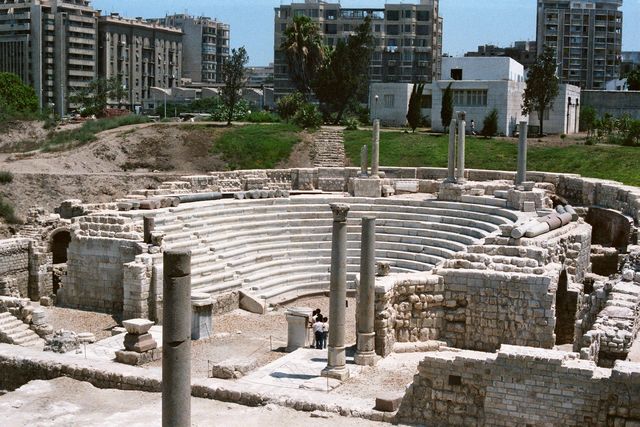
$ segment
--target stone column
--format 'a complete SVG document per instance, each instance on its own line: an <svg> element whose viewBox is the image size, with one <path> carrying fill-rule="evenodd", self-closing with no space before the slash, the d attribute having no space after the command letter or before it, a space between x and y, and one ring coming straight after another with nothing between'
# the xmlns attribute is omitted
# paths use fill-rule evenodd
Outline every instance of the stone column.
<svg viewBox="0 0 640 427"><path fill-rule="evenodd" d="M527 178L527 139L528 123L525 121L521 121L519 124L519 135L518 158L518 166L516 180L515 185L521 185Z"/></svg>
<svg viewBox="0 0 640 427"><path fill-rule="evenodd" d="M345 333L346 287L347 234L347 217L350 207L346 204L336 203L330 205L333 213L333 223L330 281L329 335L328 352L328 364L320 375L340 380L346 380L349 376L349 372L346 366Z"/></svg>
<svg viewBox="0 0 640 427"><path fill-rule="evenodd" d="M375 352L375 333L374 328L375 306L375 275L376 271L375 252L375 217L365 215L362 219L361 254L360 263L360 277L358 293L357 312L357 350L354 359L356 364L370 366L375 365L377 358Z"/></svg>
<svg viewBox="0 0 640 427"><path fill-rule="evenodd" d="M151 238L151 234L155 229L155 218L151 216L144 216L143 219L143 229L144 235L143 233L145 243L150 244L152 239Z"/></svg>
<svg viewBox="0 0 640 427"><path fill-rule="evenodd" d="M465 112L458 112L458 121L457 119L458 127L457 168L456 181L459 183L465 183L465 155L466 129Z"/></svg>
<svg viewBox="0 0 640 427"><path fill-rule="evenodd" d="M367 177L368 175L368 149L367 145L363 145L362 149L361 150L361 176L363 177Z"/></svg>
<svg viewBox="0 0 640 427"><path fill-rule="evenodd" d="M449 138L448 161L448 172L446 182L455 182L456 178L455 172L456 166L456 130L457 122L455 118L451 120L449 131Z"/></svg>
<svg viewBox="0 0 640 427"><path fill-rule="evenodd" d="M191 253L187 250L169 250L164 253L163 260L163 346L162 369L162 427L177 426L187 426L191 425L191 319Z"/></svg>
<svg viewBox="0 0 640 427"><path fill-rule="evenodd" d="M371 176L377 178L379 177L379 155L380 133L380 119L375 119L373 123L373 130L372 153Z"/></svg>

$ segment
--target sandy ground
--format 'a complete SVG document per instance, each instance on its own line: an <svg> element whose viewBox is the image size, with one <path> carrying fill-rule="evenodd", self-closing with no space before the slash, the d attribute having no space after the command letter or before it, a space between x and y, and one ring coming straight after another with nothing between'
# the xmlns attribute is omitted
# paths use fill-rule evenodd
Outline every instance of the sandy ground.
<svg viewBox="0 0 640 427"><path fill-rule="evenodd" d="M59 378L49 381L33 381L15 391L0 397L0 411L3 417L2 426L7 427L28 426L32 427L77 426L114 427L119 426L136 427L161 426L161 394L132 391L106 390L98 389L87 383L64 378ZM192 426L258 427L311 425L315 427L343 426L347 427L370 426L388 425L355 418L346 418L333 414L325 414L328 418L312 418L311 414L273 405L255 408L192 397L191 406L191 414Z"/></svg>
<svg viewBox="0 0 640 427"><path fill-rule="evenodd" d="M213 328L214 336L210 339L192 343L192 377L208 377L209 363L217 363L232 358L248 358L257 360L258 366L262 366L285 355L284 349L287 342L287 324L285 316L286 307L292 306L301 307L319 308L327 317L329 312L329 298L322 296L303 298L279 308L264 315L259 315L242 310L238 310L222 315L213 317ZM356 339L355 324L355 298L348 298L349 306L346 312L346 332L345 339L348 344L354 344ZM155 362L150 366L161 367L161 361Z"/></svg>

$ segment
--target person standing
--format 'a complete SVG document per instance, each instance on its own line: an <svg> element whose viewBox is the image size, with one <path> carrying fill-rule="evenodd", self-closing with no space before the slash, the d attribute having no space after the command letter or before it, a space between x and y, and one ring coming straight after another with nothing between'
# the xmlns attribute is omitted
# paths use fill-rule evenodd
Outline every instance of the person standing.
<svg viewBox="0 0 640 427"><path fill-rule="evenodd" d="M323 343L323 323L320 319L316 319L316 321L313 325L313 329L315 338L315 348L318 349L322 349Z"/></svg>
<svg viewBox="0 0 640 427"><path fill-rule="evenodd" d="M327 317L323 317L322 328L322 339L323 347L321 348L326 349L327 347L327 342L329 330L328 319Z"/></svg>

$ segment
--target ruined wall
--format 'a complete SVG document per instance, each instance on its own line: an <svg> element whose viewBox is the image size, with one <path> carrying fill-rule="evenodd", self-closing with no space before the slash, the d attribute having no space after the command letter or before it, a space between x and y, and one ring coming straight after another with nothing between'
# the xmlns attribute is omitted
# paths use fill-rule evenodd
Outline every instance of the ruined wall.
<svg viewBox="0 0 640 427"><path fill-rule="evenodd" d="M141 244L142 238L140 231L129 219L111 215L94 215L80 218L77 224L73 226L72 238L68 248L67 275L63 281L63 287L58 293L61 302L64 306L119 314L123 312L124 296L124 264L134 261L135 257L143 252L145 246Z"/></svg>
<svg viewBox="0 0 640 427"><path fill-rule="evenodd" d="M29 262L30 240L26 239L9 239L0 241L0 295L15 295L17 291L20 296L24 297L28 295L29 279Z"/></svg>
<svg viewBox="0 0 640 427"><path fill-rule="evenodd" d="M399 422L432 425L489 425L500 426L523 425L564 425L569 426L606 425L617 426L640 421L640 365L620 361L613 370L597 368L594 362L573 359L570 353L504 345L497 354L480 353L469 351L436 353L430 354L420 363L417 373L402 402L398 415Z"/></svg>
<svg viewBox="0 0 640 427"><path fill-rule="evenodd" d="M545 276L539 275L481 270L447 269L439 268L431 275L393 275L376 282L376 353L385 356L391 352L395 343L441 340L453 347L486 351L495 351L502 344L509 344L551 348L555 342L555 289L558 280L557 273ZM573 329L573 319L570 325Z"/></svg>

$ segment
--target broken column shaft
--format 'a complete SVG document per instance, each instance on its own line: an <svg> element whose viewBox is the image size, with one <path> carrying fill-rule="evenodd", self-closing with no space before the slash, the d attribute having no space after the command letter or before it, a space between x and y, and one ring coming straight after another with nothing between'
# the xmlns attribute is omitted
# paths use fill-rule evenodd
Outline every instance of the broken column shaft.
<svg viewBox="0 0 640 427"><path fill-rule="evenodd" d="M169 251L164 252L163 261L163 347L162 370L162 427L191 425L190 417L191 387L191 252L184 250Z"/></svg>
<svg viewBox="0 0 640 427"><path fill-rule="evenodd" d="M466 113L462 112L458 112L458 136L457 159L457 168L456 181L459 183L465 183L465 159L466 123L465 119Z"/></svg>
<svg viewBox="0 0 640 427"><path fill-rule="evenodd" d="M456 129L457 123L456 119L452 119L449 128L449 138L448 161L448 169L447 178L446 182L455 182L456 174L455 175L456 165Z"/></svg>
<svg viewBox="0 0 640 427"><path fill-rule="evenodd" d="M362 227L360 269L360 278L358 290L357 315L357 350L354 359L356 364L361 365L374 365L376 361L375 346L374 315L375 317L375 274L376 270L375 253L375 217L369 216L365 216L362 220Z"/></svg>
<svg viewBox="0 0 640 427"><path fill-rule="evenodd" d="M376 119L373 123L373 131L372 152L371 175L373 177L379 177L379 157L380 135L380 120Z"/></svg>
<svg viewBox="0 0 640 427"><path fill-rule="evenodd" d="M322 376L343 380L349 377L349 372L346 366L345 331L346 292L347 230L347 217L350 207L346 204L336 203L330 205L333 213L332 249L331 256L330 289L328 365L322 372Z"/></svg>
<svg viewBox="0 0 640 427"><path fill-rule="evenodd" d="M515 184L520 185L527 180L527 139L528 123L525 121L521 121L519 124L519 134L518 157L518 166L516 180Z"/></svg>

